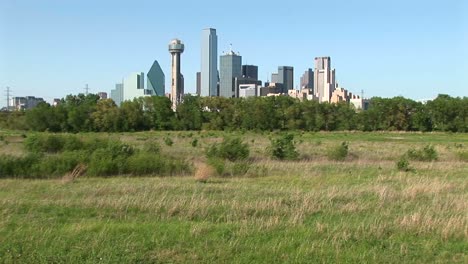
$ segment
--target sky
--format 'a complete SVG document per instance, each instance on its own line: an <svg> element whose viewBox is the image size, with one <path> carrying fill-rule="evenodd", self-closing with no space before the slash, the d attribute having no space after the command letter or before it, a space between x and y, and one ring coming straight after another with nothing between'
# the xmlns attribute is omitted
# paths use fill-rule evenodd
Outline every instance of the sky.
<svg viewBox="0 0 468 264"><path fill-rule="evenodd" d="M314 57L330 55L339 85L354 93L364 92L365 97L387 97L402 96L414 99L431 99L441 93L457 96L468 96L468 4L462 0L395 0L389 1L361 0L309 0L269 1L238 0L229 2L216 0L183 1L57 0L0 0L0 107L6 105L5 87L10 87L14 96L40 96L49 101L71 94L83 93L87 83L92 93L108 92L126 76L133 72L148 72L154 60L158 60L166 76L166 92L170 91L170 56L167 45L173 37L181 39L186 46L181 61L185 82L185 92L195 93L196 72L200 70L200 46L202 29L210 27L218 29L218 56L230 46L242 55L242 63L259 65L259 78L264 82L281 65L294 67L294 87L298 86L300 77L306 69L314 67Z"/></svg>

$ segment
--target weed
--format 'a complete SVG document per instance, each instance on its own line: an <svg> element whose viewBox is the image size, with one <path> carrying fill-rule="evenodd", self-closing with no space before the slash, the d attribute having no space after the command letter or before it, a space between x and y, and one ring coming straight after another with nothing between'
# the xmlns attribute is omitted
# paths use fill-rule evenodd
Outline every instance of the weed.
<svg viewBox="0 0 468 264"><path fill-rule="evenodd" d="M269 149L270 154L273 158L281 160L295 160L299 157L299 153L296 150L295 144L293 140L294 140L294 135L292 134L287 134L275 139L271 139L271 145Z"/></svg>
<svg viewBox="0 0 468 264"><path fill-rule="evenodd" d="M438 154L433 145L427 145L422 149L409 149L406 154L410 160L425 161L436 161L438 158Z"/></svg>
<svg viewBox="0 0 468 264"><path fill-rule="evenodd" d="M327 155L328 159L330 160L341 161L345 160L348 155L349 150L348 143L346 142L342 142L342 143L328 150Z"/></svg>
<svg viewBox="0 0 468 264"><path fill-rule="evenodd" d="M165 137L164 139L164 143L168 146L172 146L174 144L173 140L169 137Z"/></svg>
<svg viewBox="0 0 468 264"><path fill-rule="evenodd" d="M224 138L223 142L219 144L215 143L209 147L206 154L208 158L212 158L217 157L217 158L226 159L230 161L244 160L249 157L250 152L248 144L243 143L240 138Z"/></svg>
<svg viewBox="0 0 468 264"><path fill-rule="evenodd" d="M396 162L396 166L399 171L402 171L407 172L412 170L412 167L411 169L410 164L406 156L407 155L402 155L398 161Z"/></svg>

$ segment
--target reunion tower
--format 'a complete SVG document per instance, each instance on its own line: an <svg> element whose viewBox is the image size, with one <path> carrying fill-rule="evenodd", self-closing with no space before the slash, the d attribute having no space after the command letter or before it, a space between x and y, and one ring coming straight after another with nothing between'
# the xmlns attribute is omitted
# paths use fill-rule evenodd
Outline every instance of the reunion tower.
<svg viewBox="0 0 468 264"><path fill-rule="evenodd" d="M171 98L172 106L173 110L176 110L177 105L182 101L182 97L184 93L183 77L181 73L180 66L180 62L181 54L184 50L184 44L178 39L173 39L169 44L169 51L172 57L172 73L171 94Z"/></svg>

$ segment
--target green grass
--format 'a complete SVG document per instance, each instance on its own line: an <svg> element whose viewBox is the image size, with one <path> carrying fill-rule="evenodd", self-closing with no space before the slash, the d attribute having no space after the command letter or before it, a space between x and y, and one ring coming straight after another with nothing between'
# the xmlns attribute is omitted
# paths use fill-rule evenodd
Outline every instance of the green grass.
<svg viewBox="0 0 468 264"><path fill-rule="evenodd" d="M211 177L203 184L190 177L147 177L80 178L75 181L0 179L0 263L258 263L468 263L468 167L466 161L458 159L458 153L466 151L468 136L463 134L352 133L315 133L297 134L298 152L309 157L295 161L278 161L269 158L265 148L269 146L269 134L235 133L250 145L252 165L264 168L266 175L248 174L244 177ZM139 148L144 148L146 142L157 142L162 153L199 162L209 144L222 141L223 132L193 132L193 138L186 132L146 132L109 135ZM396 160L410 148L420 148L430 143L435 146L439 155L438 161L428 162L411 161L412 172L399 172L395 165ZM344 162L328 161L325 150L344 141L349 142L349 157ZM10 142L5 149L0 141L0 154L23 155L22 141L13 131L3 136ZM108 138L109 134L82 134L81 137L97 137ZM163 139L171 136L174 144L170 146L165 145ZM197 147L190 146L194 136L199 139Z"/></svg>

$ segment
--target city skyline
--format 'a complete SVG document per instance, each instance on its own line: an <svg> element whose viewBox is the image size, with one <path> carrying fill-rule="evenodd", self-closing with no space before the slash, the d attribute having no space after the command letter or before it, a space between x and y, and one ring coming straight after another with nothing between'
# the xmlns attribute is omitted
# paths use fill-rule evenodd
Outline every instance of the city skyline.
<svg viewBox="0 0 468 264"><path fill-rule="evenodd" d="M146 9L151 10L153 3L143 1L142 7L133 7L124 2L118 3L102 14L105 3L82 1L78 3L59 3L55 1L8 1L0 3L0 38L9 40L0 42L0 87L2 91L0 106L5 106L3 91L8 85L12 90L14 96L31 96L43 97L49 102L54 98L84 92L85 84L89 84L91 93L108 92L115 86L115 82L133 72L145 71L154 60L158 60L166 77L170 72L170 56L167 52L167 41L176 37L184 40L186 47L182 69L185 79L185 92L195 93L196 81L196 72L200 71L200 30L210 27L217 29L219 55L232 43L243 57L243 63L258 65L258 78L265 82L280 64L295 67L294 88L298 87L300 74L309 68L314 68L314 57L329 56L333 58L332 68L339 69L336 82L354 92L364 90L366 97L378 96L391 97L400 95L415 99L431 98L442 92L455 96L466 96L467 70L466 33L466 4L460 0L441 3L434 1L407 3L400 1L376 4L370 1L359 1L353 5L345 2L336 1L328 5L320 2L293 1L295 14L286 16L282 25L264 22L257 16L247 22L236 20L237 14L220 7L207 8L214 5L213 1L202 1L195 6L181 6L181 14L197 11L203 18L196 20L183 19L173 24L164 23L172 17L168 14L156 17L145 18ZM279 9L253 4L246 14L273 13ZM141 11L143 20L133 21L133 15L118 16L129 7L132 12ZM333 16L328 16L324 22L320 22L325 15L314 11L333 6ZM282 41L275 40L272 29L283 34ZM128 42L137 36L147 36L143 41ZM308 12L311 16L298 19L298 15ZM161 9L169 8L168 4L161 3ZM170 87L170 78L166 78L166 87Z"/></svg>

